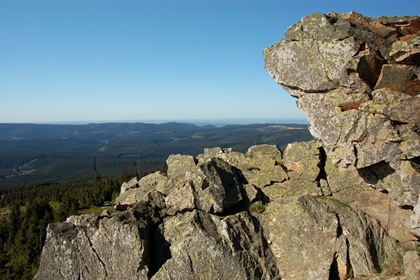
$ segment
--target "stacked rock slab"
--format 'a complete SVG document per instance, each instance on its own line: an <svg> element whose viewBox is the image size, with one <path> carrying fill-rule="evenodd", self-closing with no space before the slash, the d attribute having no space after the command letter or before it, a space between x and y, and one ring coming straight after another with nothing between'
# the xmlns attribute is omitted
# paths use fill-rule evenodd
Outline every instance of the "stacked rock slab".
<svg viewBox="0 0 420 280"><path fill-rule="evenodd" d="M72 216L64 223L51 224L47 230L47 238L37 279L299 279L346 279L350 276L365 276L381 270L384 263L389 256L398 251L399 246L395 238L389 236L380 221L335 199L329 189L322 147L314 141L290 144L283 153L277 146L265 145L251 147L246 154L218 148L206 149L204 153L196 157L185 155L172 155L167 160L168 172L157 172L131 182L136 182L116 200L115 208L124 210L105 215Z"/></svg>
<svg viewBox="0 0 420 280"><path fill-rule="evenodd" d="M316 13L308 16L286 30L286 38L264 50L266 69L276 82L297 99L297 105L309 120L311 134L321 142L333 164L341 170L357 171L367 184L380 191L389 194L398 206L412 209L417 203L420 191L420 129L420 16L367 18L353 12L348 14L322 14ZM415 220L416 227L420 224Z"/></svg>

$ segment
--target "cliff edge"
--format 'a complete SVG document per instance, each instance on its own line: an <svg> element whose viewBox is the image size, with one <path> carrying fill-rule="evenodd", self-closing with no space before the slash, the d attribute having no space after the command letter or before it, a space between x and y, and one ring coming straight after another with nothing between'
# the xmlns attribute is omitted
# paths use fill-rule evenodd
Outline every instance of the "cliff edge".
<svg viewBox="0 0 420 280"><path fill-rule="evenodd" d="M264 50L267 72L294 97L310 123L310 131L317 140L289 144L283 152L277 146L261 145L252 147L244 154L229 149L213 148L196 157L185 155L171 155L167 160L168 171L154 173L141 178L134 178L121 186L121 193L115 202L115 212L98 215L72 216L63 223L49 224L39 270L34 279L323 279L419 279L420 256L414 249L420 236L420 204L418 200L420 191L419 104L420 17L393 17L367 18L355 13L326 15L317 13L307 16L286 31L286 39Z"/></svg>
<svg viewBox="0 0 420 280"><path fill-rule="evenodd" d="M320 141L335 165L341 169L358 170L361 176L370 184L387 191L398 205L412 207L416 204L420 188L420 179L418 171L420 162L419 128L420 124L420 83L419 79L420 71L420 16L367 18L353 12L348 14L311 14L286 30L286 39L264 50L266 69L277 83L297 99L298 106L310 122L310 130L313 136Z"/></svg>

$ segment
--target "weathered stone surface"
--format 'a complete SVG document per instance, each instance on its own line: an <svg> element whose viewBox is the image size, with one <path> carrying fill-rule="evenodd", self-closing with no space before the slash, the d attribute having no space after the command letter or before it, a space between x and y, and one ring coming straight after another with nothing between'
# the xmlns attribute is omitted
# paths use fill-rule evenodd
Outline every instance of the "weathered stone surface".
<svg viewBox="0 0 420 280"><path fill-rule="evenodd" d="M144 188L145 189L152 189L160 192L164 194L168 194L170 190L168 188L167 179L166 175L159 171L156 172L148 175L141 178L138 183L139 186Z"/></svg>
<svg viewBox="0 0 420 280"><path fill-rule="evenodd" d="M288 144L285 150L284 154L283 165L286 167L288 176L293 179L303 179L313 181L317 179L321 171L320 169L321 163L320 145L313 141L308 142L299 142Z"/></svg>
<svg viewBox="0 0 420 280"><path fill-rule="evenodd" d="M207 179L201 187L199 194L202 198L199 199L199 208L214 213L220 213L230 208L242 200L242 187L241 182L236 173L234 168L226 162L218 158L214 158L208 162L200 165L200 168L205 175ZM214 201L210 204L208 204L209 201Z"/></svg>
<svg viewBox="0 0 420 280"><path fill-rule="evenodd" d="M412 229L410 232L410 233L418 239L420 240L420 195L417 203L413 209L413 211L410 217L410 225Z"/></svg>
<svg viewBox="0 0 420 280"><path fill-rule="evenodd" d="M187 183L181 187L175 189L170 192L165 198L165 203L167 207L166 213L169 215L175 215L176 213L195 210L197 206L197 200L196 196L197 194L194 189L191 183Z"/></svg>
<svg viewBox="0 0 420 280"><path fill-rule="evenodd" d="M194 205L199 209L213 213L221 213L234 206L243 199L242 194L242 183L237 173L232 166L220 158L215 157L203 163L199 162L194 158L190 156L185 156L177 155L175 156L170 156L167 161L168 167L168 175L167 188L169 192L166 200L172 211L183 211L183 209L190 209ZM184 192L186 196L183 196Z"/></svg>
<svg viewBox="0 0 420 280"><path fill-rule="evenodd" d="M391 64L387 64L382 66L382 70L376 85L375 86L375 90L384 88L403 93L412 96L417 96L420 92L420 81L417 76L418 69L412 65Z"/></svg>
<svg viewBox="0 0 420 280"><path fill-rule="evenodd" d="M67 222L63 223L50 224L47 229L47 237L42 255L42 259L39 270L35 278L44 280L53 279L149 279L150 267L150 250L148 250L150 222L143 218L133 219L128 215L118 214L110 217L86 216L74 216L69 218Z"/></svg>
<svg viewBox="0 0 420 280"><path fill-rule="evenodd" d="M404 172L406 161L419 157L420 90L419 71L419 16L368 18L354 12L347 14L337 14L331 13L327 15L317 13L307 16L286 31L286 38L263 51L268 73L293 96L298 97L298 106L309 120L311 134L321 142L334 164L341 169L361 169L368 168L373 171L377 164L387 163L393 171L390 178L385 178L386 174L382 174L382 184L399 206L413 207L416 202L419 191L418 184L412 178L418 178L418 171L407 176Z"/></svg>
<svg viewBox="0 0 420 280"><path fill-rule="evenodd" d="M389 237L378 221L359 211L354 210L348 206L327 198L315 198L311 196L302 196L275 200L268 204L266 210L260 217L268 243L270 246L285 279L346 279L349 275L360 276L368 275L381 269L381 264L386 258L388 253L395 251L397 247L395 240Z"/></svg>
<svg viewBox="0 0 420 280"><path fill-rule="evenodd" d="M420 58L420 40L417 35L417 37L415 37L411 34L404 38L408 40L403 40L397 41L392 44L392 49L390 53L389 53L397 63L402 63L410 65L418 65Z"/></svg>
<svg viewBox="0 0 420 280"><path fill-rule="evenodd" d="M115 199L114 203L114 207L116 210L123 211L131 208L137 203L145 200L144 196L152 189L144 189L143 187L139 187L137 188L131 188L127 190Z"/></svg>
<svg viewBox="0 0 420 280"><path fill-rule="evenodd" d="M420 112L419 114L420 104L420 99L406 94L391 90L382 91L376 90L372 92L372 101L361 104L359 109L373 114L378 114L383 116L387 116L393 121L399 123L407 123L415 126L419 126ZM418 149L413 149L417 154L410 155L409 159L418 155ZM415 129L411 128L408 130L412 131ZM407 137L408 139L415 137Z"/></svg>
<svg viewBox="0 0 420 280"><path fill-rule="evenodd" d="M357 276L370 274L381 269L381 263L387 253L396 249L395 240L388 236L379 220L393 236L400 234L395 228L401 225L394 222L393 216L382 216L386 211L379 207L389 206L389 197L383 193L379 203L366 202L366 212L378 217L379 221L353 208L365 208L357 194L368 196L366 189L373 191L359 175L357 171L342 173L328 160L321 146L314 141L290 145L284 155L274 146L253 147L245 154L218 149L207 150L196 158L178 155L170 157L168 161L168 173L153 173L139 180L138 187L127 190L116 201L123 201L132 193L136 192L139 202L131 209L122 213L118 212L104 216L86 218L74 216L69 221L77 233L84 232L83 239L71 230L62 231L69 238L64 241L57 234L48 239L38 280L48 273L56 277L65 273L75 277L79 275L101 279L113 279L115 269L107 262L95 261L94 254L113 261L114 256L102 251L102 247L111 247L127 238L142 247L134 258L136 262L136 274L126 268L127 279L206 279L210 278L227 279L344 279L353 273ZM92 267L89 272L80 264L70 264L66 266L69 272L50 264L54 255L63 255L62 251L71 253L72 261L82 259ZM252 177L266 176L268 184L261 187L246 182L259 182ZM139 238L124 232L125 227L142 229ZM61 244L82 244L86 249L77 251L75 245L69 249ZM282 182L276 181L275 167L281 167ZM261 209L251 212L248 205L257 202ZM327 190L332 199L313 197L325 195ZM333 197L347 202L352 208L334 200ZM255 166L261 166L260 170L247 170ZM110 242L110 236L119 240ZM95 240L88 234L98 235ZM256 175L245 171L257 171ZM117 227L122 231L116 235ZM64 263L67 255L61 258ZM359 188L351 184L359 184Z"/></svg>
<svg viewBox="0 0 420 280"><path fill-rule="evenodd" d="M168 194L167 186L167 177L160 172L156 172L143 177L139 180L136 178L132 178L129 182L121 184L121 192L119 196L115 199L114 203L114 207L116 210L123 211L131 208L137 203L141 201L147 201L151 198L149 192L153 191L157 191L163 194Z"/></svg>
<svg viewBox="0 0 420 280"><path fill-rule="evenodd" d="M272 200L297 196L308 195L312 195L316 196L318 195L322 195L322 192L317 183L312 181L306 180L289 180L282 183L278 183L265 187L261 189L265 196Z"/></svg>
<svg viewBox="0 0 420 280"><path fill-rule="evenodd" d="M414 238L409 234L410 228L410 218L411 210L401 208L394 202L392 197L387 193L386 189L378 184L375 186L380 189L372 189L359 174L357 171L345 170L347 171L340 171L334 166L328 157L325 164L325 171L329 188L331 192L332 197L349 205L353 208L364 212L380 221L382 225L387 231L389 235L400 241L408 241Z"/></svg>
<svg viewBox="0 0 420 280"><path fill-rule="evenodd" d="M276 279L280 279L272 254L268 249L262 236L260 226L248 213L243 212L223 218L197 210L173 217L169 217L164 220L163 234L166 240L170 245L170 257L151 279Z"/></svg>
<svg viewBox="0 0 420 280"><path fill-rule="evenodd" d="M289 28L286 32L286 36L287 40L282 40L272 47L264 50L264 54L267 70L277 82L291 88L298 88L305 92L317 92L330 90L335 88L339 84L346 84L348 77L346 69L349 60L357 54L360 46L345 30L350 28L350 24L342 20L337 22L337 26L332 25L328 16L319 13L315 13L306 17L300 22ZM341 28L336 28L339 24Z"/></svg>
<svg viewBox="0 0 420 280"><path fill-rule="evenodd" d="M258 156L267 158L268 159L272 159L279 163L282 161L282 152L277 146L273 145L264 144L262 145L258 145L250 147L246 153L246 156L251 157L258 157Z"/></svg>
<svg viewBox="0 0 420 280"><path fill-rule="evenodd" d="M124 182L121 186L121 188L120 193L122 194L129 189L133 188L137 188L138 186L138 181L137 177L132 178L129 182Z"/></svg>
<svg viewBox="0 0 420 280"><path fill-rule="evenodd" d="M181 186L188 182L192 180L195 185L199 185L202 178L201 174L197 175L199 169L197 165L197 159L192 156L185 155L181 155L170 155L166 161L168 168L167 173L168 181L167 183L169 187L174 186Z"/></svg>
<svg viewBox="0 0 420 280"><path fill-rule="evenodd" d="M220 148L206 149L204 155L199 155L200 162L207 160L212 156L220 158L224 160L233 166L240 170L241 176L242 174L247 184L252 184L260 188L276 182L282 182L288 179L288 175L281 164L282 160L282 154L278 147L274 145L259 145L250 147L246 154L238 153L231 150L221 150Z"/></svg>
<svg viewBox="0 0 420 280"><path fill-rule="evenodd" d="M261 189L258 188L251 184L245 184L244 187L244 189L248 202L254 202L259 200L263 200L262 193Z"/></svg>
<svg viewBox="0 0 420 280"><path fill-rule="evenodd" d="M264 50L266 69L276 82L283 86L291 95L298 98L298 106L309 120L311 133L322 145L326 152L317 180L322 191L341 201L378 219L389 234L401 241L413 240L409 234L410 222L410 207L415 206L420 192L418 163L420 115L419 83L419 47L420 17L395 17L367 18L353 12L348 14L314 14L307 16L287 30L285 39ZM307 171L294 159L287 161L287 150L284 154L283 164L287 167L289 177L294 178L293 169ZM265 194L272 199L288 197L270 186ZM413 228L417 223L417 215L411 217ZM361 273L371 273L365 264ZM271 209L273 202L267 205L267 213ZM338 271L344 265L337 261Z"/></svg>
<svg viewBox="0 0 420 280"><path fill-rule="evenodd" d="M420 279L420 256L418 252L414 251L409 251L404 255L404 259L405 273L406 280L416 280Z"/></svg>

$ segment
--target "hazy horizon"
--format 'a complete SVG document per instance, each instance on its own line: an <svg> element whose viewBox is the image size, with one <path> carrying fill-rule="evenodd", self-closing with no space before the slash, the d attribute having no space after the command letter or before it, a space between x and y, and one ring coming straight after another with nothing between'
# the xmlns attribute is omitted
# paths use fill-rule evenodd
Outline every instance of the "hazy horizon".
<svg viewBox="0 0 420 280"><path fill-rule="evenodd" d="M217 126L230 125L253 124L308 124L308 121L304 118L210 118L206 119L154 119L132 120L121 120L117 121L109 120L98 120L76 121L62 121L40 122L3 122L3 124L41 124L64 125L76 125L110 123L138 123L159 124L175 122L180 123L187 123L194 124L199 126L212 125Z"/></svg>

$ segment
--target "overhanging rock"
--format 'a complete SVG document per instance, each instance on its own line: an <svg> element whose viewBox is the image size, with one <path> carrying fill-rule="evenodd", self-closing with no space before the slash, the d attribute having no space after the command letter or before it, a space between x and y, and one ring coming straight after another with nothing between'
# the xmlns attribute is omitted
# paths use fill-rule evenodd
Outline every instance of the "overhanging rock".
<svg viewBox="0 0 420 280"><path fill-rule="evenodd" d="M266 69L273 79L293 96L298 98L297 105L308 119L312 135L321 142L335 165L342 170L360 170L367 183L374 185L379 184L383 190L389 192L398 205L411 208L416 204L420 189L419 163L420 159L420 138L419 134L420 114L420 66L420 16L368 18L353 12L347 14L311 14L286 30L286 38L264 50ZM383 173L384 163L392 172Z"/></svg>

